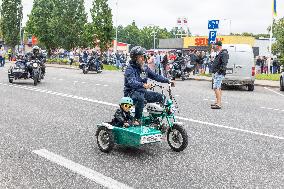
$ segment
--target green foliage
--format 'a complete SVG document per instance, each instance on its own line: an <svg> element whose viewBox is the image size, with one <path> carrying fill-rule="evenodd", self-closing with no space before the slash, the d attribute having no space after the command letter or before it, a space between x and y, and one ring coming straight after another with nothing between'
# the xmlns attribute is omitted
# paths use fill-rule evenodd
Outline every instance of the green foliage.
<svg viewBox="0 0 284 189"><path fill-rule="evenodd" d="M256 34L245 32L244 32L240 34L238 33L232 33L229 35L238 36L242 36L255 37L257 39L262 38L260 37L269 38L270 37L269 34Z"/></svg>
<svg viewBox="0 0 284 189"><path fill-rule="evenodd" d="M13 48L20 42L20 27L23 15L22 11L22 7L21 0L4 0L2 1L1 10L1 30L5 43Z"/></svg>
<svg viewBox="0 0 284 189"><path fill-rule="evenodd" d="M94 0L93 2L93 6L91 10L92 22L94 34L93 46L99 45L100 49L104 51L110 47L112 43L114 32L111 9L109 7L107 3L107 0ZM88 28L91 30L92 32L92 28Z"/></svg>
<svg viewBox="0 0 284 189"><path fill-rule="evenodd" d="M273 54L278 54L280 58L280 63L284 65L284 18L282 18L276 22L274 22L273 27L273 34L276 39L276 43L274 45L273 43L272 50Z"/></svg>
<svg viewBox="0 0 284 189"><path fill-rule="evenodd" d="M84 26L87 21L87 16L85 12L84 5L84 0L34 0L33 8L28 20L27 25L27 29L28 33L34 35L38 38L39 42L43 44L49 50L60 47L69 50L73 48L78 46L82 46L84 35Z"/></svg>
<svg viewBox="0 0 284 189"><path fill-rule="evenodd" d="M81 40L83 36L84 30L84 26L87 22L87 16L85 12L84 4L84 0L64 0L56 1L58 0L53 0L55 5L52 14L51 25L50 25L57 33L57 35L54 35L54 40L57 41L59 47L69 50L73 48L81 45Z"/></svg>
<svg viewBox="0 0 284 189"><path fill-rule="evenodd" d="M117 69L117 67L113 65L108 65L104 64L103 66L104 70L107 70L116 71L120 69Z"/></svg>
<svg viewBox="0 0 284 189"><path fill-rule="evenodd" d="M138 28L134 20L133 22L125 27L124 27L120 25L118 27L118 41L124 42L130 44L132 45L130 46L136 46L138 45L143 47L147 49L152 49L154 45L154 31L156 34L156 47L158 47L158 41L159 39L172 38L174 37L173 33L168 31L166 28L161 28L158 26L148 26L144 27L141 29Z"/></svg>
<svg viewBox="0 0 284 189"><path fill-rule="evenodd" d="M55 39L55 35L56 37L57 33L51 25L52 15L54 8L53 0L34 0L33 6L30 16L29 14L29 19L26 25L26 32L37 37L40 43L44 45L49 51L53 48L57 48L57 42Z"/></svg>

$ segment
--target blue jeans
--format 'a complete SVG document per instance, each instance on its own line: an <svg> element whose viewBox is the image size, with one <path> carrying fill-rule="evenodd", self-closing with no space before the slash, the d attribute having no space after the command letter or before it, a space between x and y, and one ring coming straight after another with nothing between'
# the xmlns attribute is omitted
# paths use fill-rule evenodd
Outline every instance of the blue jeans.
<svg viewBox="0 0 284 189"><path fill-rule="evenodd" d="M146 99L147 103L154 103L156 102L163 103L165 102L165 96L157 92L150 91L142 92L135 91L129 95L133 100L135 107L135 119L136 119L140 120L142 116L143 110L145 104L144 100L145 101Z"/></svg>
<svg viewBox="0 0 284 189"><path fill-rule="evenodd" d="M0 57L0 67L4 67L5 63L5 58L4 57Z"/></svg>

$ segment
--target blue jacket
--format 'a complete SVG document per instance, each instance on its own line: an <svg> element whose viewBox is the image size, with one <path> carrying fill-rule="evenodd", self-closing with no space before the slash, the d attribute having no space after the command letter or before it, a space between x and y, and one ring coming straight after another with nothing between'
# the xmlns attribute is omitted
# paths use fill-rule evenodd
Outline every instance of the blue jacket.
<svg viewBox="0 0 284 189"><path fill-rule="evenodd" d="M145 91L147 90L142 86L146 83L147 83L148 78L163 83L168 83L170 82L169 79L168 79L153 72L148 66L144 66L143 71L140 67L140 66L135 63L131 61L130 60L130 64L127 68L125 72L124 89L125 96L128 96L128 94L134 91L146 92ZM144 73L144 77L142 77L143 74L141 73Z"/></svg>

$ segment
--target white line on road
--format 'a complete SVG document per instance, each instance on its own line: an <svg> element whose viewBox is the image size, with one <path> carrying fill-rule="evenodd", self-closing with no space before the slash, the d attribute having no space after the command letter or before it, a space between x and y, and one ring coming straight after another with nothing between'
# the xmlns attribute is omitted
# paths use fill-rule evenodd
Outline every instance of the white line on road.
<svg viewBox="0 0 284 189"><path fill-rule="evenodd" d="M216 127L228 129L237 131L241 132L248 133L260 136L263 136L276 139L284 140L284 137L281 137L267 134L263 133L257 132L231 127L226 126L212 123L202 121L186 118L181 117L177 116L178 119L187 121L197 123L208 125ZM119 105L107 102L91 99L86 98L84 99L79 98L81 97L71 95L65 96L67 94L62 94L58 96L64 97L68 97L84 101L92 102L94 103L107 105L115 107L119 107ZM45 92L48 93L52 95L56 94L60 94L57 92L49 91ZM25 90L33 90L33 88L25 88ZM17 86L15 84L13 85L8 85L11 87ZM5 85L1 83L0 83L0 85Z"/></svg>
<svg viewBox="0 0 284 189"><path fill-rule="evenodd" d="M265 107L261 107L261 109L264 109L276 111L284 111L284 109L282 110L278 108L271 108Z"/></svg>
<svg viewBox="0 0 284 189"><path fill-rule="evenodd" d="M187 121L197 123L208 125L221 128L226 128L226 129L238 131L252 134L256 135L263 136L267 137L272 138L283 140L284 140L284 137L282 137L266 134L252 131L236 128L226 126L218 124L211 123L197 120L190 119L177 116L176 118L178 118L178 119Z"/></svg>
<svg viewBox="0 0 284 189"><path fill-rule="evenodd" d="M132 189L132 188L111 178L104 175L100 173L86 167L74 162L54 153L50 152L49 151L45 149L40 149L42 150L34 150L33 153L45 158L50 161L66 168L89 179L105 187L112 189Z"/></svg>
<svg viewBox="0 0 284 189"><path fill-rule="evenodd" d="M265 89L270 91L274 93L284 97L284 94L282 94L271 89L266 87L264 87Z"/></svg>

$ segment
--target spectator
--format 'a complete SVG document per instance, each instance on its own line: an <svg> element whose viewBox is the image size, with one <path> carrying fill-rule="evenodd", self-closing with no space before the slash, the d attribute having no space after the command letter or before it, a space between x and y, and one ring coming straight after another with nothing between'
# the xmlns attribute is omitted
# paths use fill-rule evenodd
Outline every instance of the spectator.
<svg viewBox="0 0 284 189"><path fill-rule="evenodd" d="M8 57L9 61L12 61L12 49L10 47L8 50Z"/></svg>
<svg viewBox="0 0 284 189"><path fill-rule="evenodd" d="M276 59L275 58L272 62L272 73L275 74L276 74L279 66L278 60Z"/></svg>
<svg viewBox="0 0 284 189"><path fill-rule="evenodd" d="M155 71L155 65L154 61L155 57L154 58L154 53L150 53L150 56L148 60L148 67L153 71Z"/></svg>
<svg viewBox="0 0 284 189"><path fill-rule="evenodd" d="M260 56L257 56L256 63L256 72L257 74L261 73L261 70L262 60Z"/></svg>
<svg viewBox="0 0 284 189"><path fill-rule="evenodd" d="M164 77L167 77L168 74L167 73L168 57L168 56L166 53L163 57L163 59L161 63L163 67L163 73Z"/></svg>
<svg viewBox="0 0 284 189"><path fill-rule="evenodd" d="M74 54L72 50L69 52L69 53L70 67L73 63L74 59Z"/></svg>
<svg viewBox="0 0 284 189"><path fill-rule="evenodd" d="M155 73L159 74L160 76L161 74L161 59L160 52L156 51L155 52L155 57L154 61L155 65Z"/></svg>
<svg viewBox="0 0 284 189"><path fill-rule="evenodd" d="M1 67L5 66L3 64L3 49L1 45L0 48L0 67Z"/></svg>

